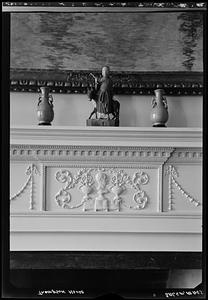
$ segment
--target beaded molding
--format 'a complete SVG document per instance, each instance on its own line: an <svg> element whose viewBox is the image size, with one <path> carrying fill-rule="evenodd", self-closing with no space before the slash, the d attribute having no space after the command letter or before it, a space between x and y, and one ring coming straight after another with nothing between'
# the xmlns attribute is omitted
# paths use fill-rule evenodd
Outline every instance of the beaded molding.
<svg viewBox="0 0 208 300"><path fill-rule="evenodd" d="M18 192L10 198L10 201L12 201L16 199L25 192L25 191L29 185L31 186L30 191L30 200L29 205L30 203L29 209L32 210L34 209L33 191L34 178L34 174L39 174L39 172L37 168L34 164L31 164L26 170L26 175L28 175L28 179L27 180L20 190L19 192Z"/></svg>
<svg viewBox="0 0 208 300"><path fill-rule="evenodd" d="M184 190L181 186L176 179L176 177L179 177L178 173L175 167L171 165L169 165L166 169L165 175L167 175L169 176L168 183L168 209L169 211L173 209L173 185L185 196L189 202L194 204L196 207L200 205L200 202L193 197Z"/></svg>

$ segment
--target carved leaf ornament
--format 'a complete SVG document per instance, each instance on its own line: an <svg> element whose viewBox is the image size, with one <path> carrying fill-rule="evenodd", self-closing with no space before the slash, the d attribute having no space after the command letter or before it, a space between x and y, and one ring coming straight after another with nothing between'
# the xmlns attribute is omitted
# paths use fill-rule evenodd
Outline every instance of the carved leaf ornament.
<svg viewBox="0 0 208 300"><path fill-rule="evenodd" d="M102 204L100 210L110 211L115 210L120 211L122 206L131 209L137 210L144 209L148 203L148 197L145 191L141 189L141 185L146 185L149 181L149 177L147 173L139 170L131 177L122 170L118 170L113 168L83 168L78 171L76 175L73 175L69 170L63 169L56 172L55 177L58 182L66 185L56 194L55 199L56 202L59 207L70 209L77 208L83 206L83 212L91 199L94 201L96 205L90 207L91 210L97 211L96 200ZM183 189L177 180L179 176L178 171L170 164L166 170L165 174L169 176L169 193L168 210L172 210L173 206L172 198L173 192L173 186L175 186L188 201L197 207L201 203ZM36 166L32 164L26 169L26 174L28 177L26 181L18 192L10 198L10 202L21 196L30 185L30 205L29 209L34 209L33 188L34 175L40 174L39 173ZM127 205L122 197L128 186L136 190L132 200L136 203L135 206ZM69 205L72 201L72 197L69 191L77 186L83 194L81 202L76 205ZM109 199L106 195L110 193L114 195L113 199ZM112 203L114 207L109 209L108 203Z"/></svg>
<svg viewBox="0 0 208 300"><path fill-rule="evenodd" d="M137 204L138 209L142 209L146 206L147 200L147 199L146 195L144 191L140 191L135 194L134 195L134 200Z"/></svg>
<svg viewBox="0 0 208 300"><path fill-rule="evenodd" d="M148 183L149 179L148 175L142 171L138 171L140 172L135 173L133 177L133 184L137 187L139 187L141 184L144 185Z"/></svg>
<svg viewBox="0 0 208 300"><path fill-rule="evenodd" d="M65 188L65 189L68 188L72 187L73 181L73 177L71 173L67 170L63 170L56 173L56 178L59 182L64 183L66 182L67 184Z"/></svg>
<svg viewBox="0 0 208 300"><path fill-rule="evenodd" d="M65 208L66 204L68 204L71 200L71 194L67 191L63 189L63 190L60 191L56 196L56 201L58 205L64 208Z"/></svg>
<svg viewBox="0 0 208 300"><path fill-rule="evenodd" d="M77 172L77 174L73 176L69 170L59 170L55 175L56 180L61 183L65 183L65 186L59 191L55 197L57 205L63 208L67 208L71 209L83 206L83 211L87 211L87 207L91 210L97 211L100 210L111 211L115 210L120 211L122 205L130 209L143 209L147 206L148 198L145 191L141 190L140 186L149 183L149 176L144 172L140 170L131 177L122 170L118 170L111 168L83 168ZM122 196L128 186L137 190L133 197L134 202L136 202L136 206L130 206L126 205ZM78 188L83 194L82 200L78 205L70 206L69 203L73 200L69 190L77 186L78 186ZM109 199L106 195L112 192L114 195L113 199ZM91 206L89 204L92 199L95 205ZM111 207L108 205L111 203Z"/></svg>

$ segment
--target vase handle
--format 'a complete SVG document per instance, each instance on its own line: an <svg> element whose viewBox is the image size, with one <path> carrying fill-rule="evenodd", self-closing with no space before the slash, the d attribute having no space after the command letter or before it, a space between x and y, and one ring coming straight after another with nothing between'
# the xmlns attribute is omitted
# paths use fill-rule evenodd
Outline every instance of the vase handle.
<svg viewBox="0 0 208 300"><path fill-rule="evenodd" d="M163 102L166 109L168 109L167 101L166 97L163 97Z"/></svg>
<svg viewBox="0 0 208 300"><path fill-rule="evenodd" d="M53 107L53 99L52 95L49 95L49 102L52 107Z"/></svg>
<svg viewBox="0 0 208 300"><path fill-rule="evenodd" d="M154 108L157 104L156 99L155 101L155 97L152 97L152 107Z"/></svg>
<svg viewBox="0 0 208 300"><path fill-rule="evenodd" d="M38 107L40 105L41 101L41 96L39 96L38 101Z"/></svg>

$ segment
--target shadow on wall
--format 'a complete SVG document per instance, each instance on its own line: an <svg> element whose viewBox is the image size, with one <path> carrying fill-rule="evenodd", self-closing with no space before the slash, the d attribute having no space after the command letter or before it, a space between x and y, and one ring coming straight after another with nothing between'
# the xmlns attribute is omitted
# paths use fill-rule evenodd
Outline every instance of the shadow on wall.
<svg viewBox="0 0 208 300"><path fill-rule="evenodd" d="M74 94L68 95L61 95L57 94L53 97L56 97L56 101L55 114L53 125L56 126L85 126L86 124L86 120L93 109L92 105L88 100L88 99L86 95L80 95L78 96Z"/></svg>
<svg viewBox="0 0 208 300"><path fill-rule="evenodd" d="M151 111L151 96L135 96L123 95L119 95L117 96L116 96L119 100L121 104L120 111L120 126L126 126L135 127L140 126L147 127L151 127L152 125L150 117Z"/></svg>
<svg viewBox="0 0 208 300"><path fill-rule="evenodd" d="M152 106L151 102L152 100L152 96L123 96L120 95L116 98L119 98L121 104L120 115L120 126L135 126L135 127L139 126L150 127L152 126L151 117ZM167 127L185 127L189 126L187 120L187 105L190 105L191 100L188 104L187 100L184 106L184 101L179 100L175 97L166 97L168 104L169 119L167 123ZM193 122L197 123L198 120L193 119Z"/></svg>
<svg viewBox="0 0 208 300"><path fill-rule="evenodd" d="M118 98L121 105L120 106L120 126L136 126L134 127L138 126L140 116L138 106L139 108L140 103L141 102L137 100L137 102L134 101L134 97L128 96L119 95L115 97ZM135 110L135 106L137 107Z"/></svg>
<svg viewBox="0 0 208 300"><path fill-rule="evenodd" d="M202 127L202 98L198 97L191 97L183 96L179 97L169 96L165 96L167 100L168 106L169 118L167 123L167 127ZM150 127L152 126L151 117L152 106L151 102L152 100L152 95L148 96L137 96L121 95L116 96L120 101L121 105L120 114L120 126L135 126Z"/></svg>
<svg viewBox="0 0 208 300"><path fill-rule="evenodd" d="M174 270L175 269L171 270L170 269L167 284L167 288L194 288L198 286L198 285L202 283L202 270L200 269L176 269Z"/></svg>
<svg viewBox="0 0 208 300"><path fill-rule="evenodd" d="M177 101L177 99L176 98L172 98L166 97L167 101L168 101L168 105L169 117L168 121L167 126L172 127L187 127L187 119L186 112L183 105L182 101Z"/></svg>

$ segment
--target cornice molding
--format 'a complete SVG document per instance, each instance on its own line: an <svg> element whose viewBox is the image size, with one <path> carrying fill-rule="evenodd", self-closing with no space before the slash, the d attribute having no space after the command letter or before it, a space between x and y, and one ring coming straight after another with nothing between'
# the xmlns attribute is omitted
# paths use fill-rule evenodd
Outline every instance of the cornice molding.
<svg viewBox="0 0 208 300"><path fill-rule="evenodd" d="M88 146L46 145L17 144L11 145L10 154L11 160L23 160L27 159L29 160L60 161L68 162L77 161L96 161L97 163L103 161L105 162L107 158L108 163L116 161L121 162L125 159L125 162L132 161L143 163L146 162L159 163L163 163L167 161L174 149L170 147L135 147L121 146L117 147L109 146Z"/></svg>
<svg viewBox="0 0 208 300"><path fill-rule="evenodd" d="M133 147L178 147L189 148L202 147L202 128L176 128L172 127L166 128L140 127L81 127L53 126L50 127L32 126L27 127L19 126L17 127L11 127L10 132L10 145L35 145L42 146L40 145L49 146L88 146L92 147L97 146L113 147L113 150L116 150L115 147L128 147L129 151Z"/></svg>
<svg viewBox="0 0 208 300"><path fill-rule="evenodd" d="M175 163L179 163L183 162L184 163L188 162L189 164L190 160L192 165L195 162L201 162L203 157L203 152L202 148L177 148L172 154L168 161L168 163L174 162Z"/></svg>

